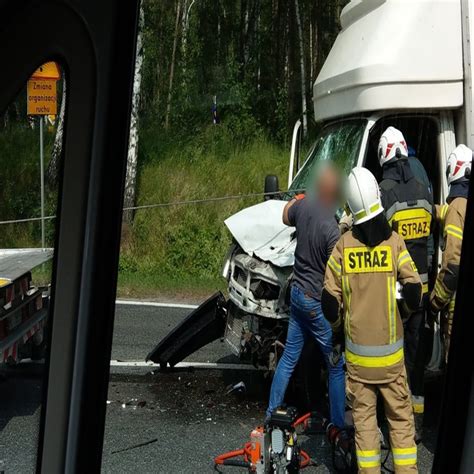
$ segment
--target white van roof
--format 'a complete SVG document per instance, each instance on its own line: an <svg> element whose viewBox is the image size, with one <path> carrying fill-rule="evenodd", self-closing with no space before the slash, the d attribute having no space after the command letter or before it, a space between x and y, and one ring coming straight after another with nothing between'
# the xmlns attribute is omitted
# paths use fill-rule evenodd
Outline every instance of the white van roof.
<svg viewBox="0 0 474 474"><path fill-rule="evenodd" d="M461 0L352 0L341 12L341 30L314 84L313 93L315 117L318 121L355 113L392 109L431 109L460 107L463 102L463 69L461 15Z"/></svg>

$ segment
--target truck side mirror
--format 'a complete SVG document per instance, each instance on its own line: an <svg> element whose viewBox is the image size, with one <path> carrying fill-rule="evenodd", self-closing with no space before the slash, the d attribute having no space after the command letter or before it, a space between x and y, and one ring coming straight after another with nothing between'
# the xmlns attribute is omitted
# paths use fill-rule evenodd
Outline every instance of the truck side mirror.
<svg viewBox="0 0 474 474"><path fill-rule="evenodd" d="M267 201L271 199L274 199L278 197L276 193L280 192L279 191L279 184L278 177L275 175L268 175L265 177L264 194L265 192L264 200Z"/></svg>

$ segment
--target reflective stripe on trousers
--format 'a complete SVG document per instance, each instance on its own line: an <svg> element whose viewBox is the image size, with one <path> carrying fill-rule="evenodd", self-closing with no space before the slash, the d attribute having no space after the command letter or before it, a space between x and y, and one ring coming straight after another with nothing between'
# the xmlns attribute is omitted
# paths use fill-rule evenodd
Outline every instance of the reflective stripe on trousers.
<svg viewBox="0 0 474 474"><path fill-rule="evenodd" d="M417 446L405 448L398 448L392 447L392 452L395 466L405 466L416 465L417 461Z"/></svg>
<svg viewBox="0 0 474 474"><path fill-rule="evenodd" d="M391 382L379 384L360 382L348 376L347 383L347 395L353 409L353 416L355 431L355 443L359 474L379 474L381 470L379 457L380 449L380 434L377 417L377 399L380 395L384 402L386 416L388 421L390 441L395 462L394 467L397 474L417 473L416 458L416 447L414 443L415 432L410 393L407 384L405 368L403 366L400 375Z"/></svg>
<svg viewBox="0 0 474 474"><path fill-rule="evenodd" d="M359 468L368 468L379 467L381 464L381 457L380 450L356 450L357 461Z"/></svg>

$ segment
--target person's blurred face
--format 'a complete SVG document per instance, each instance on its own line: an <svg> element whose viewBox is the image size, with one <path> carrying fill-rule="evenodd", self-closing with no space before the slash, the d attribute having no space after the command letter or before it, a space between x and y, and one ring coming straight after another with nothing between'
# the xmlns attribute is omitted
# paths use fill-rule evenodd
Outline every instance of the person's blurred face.
<svg viewBox="0 0 474 474"><path fill-rule="evenodd" d="M321 203L328 207L334 208L338 205L341 193L341 181L339 173L333 166L329 165L321 169L316 178L315 184L316 186L316 195Z"/></svg>

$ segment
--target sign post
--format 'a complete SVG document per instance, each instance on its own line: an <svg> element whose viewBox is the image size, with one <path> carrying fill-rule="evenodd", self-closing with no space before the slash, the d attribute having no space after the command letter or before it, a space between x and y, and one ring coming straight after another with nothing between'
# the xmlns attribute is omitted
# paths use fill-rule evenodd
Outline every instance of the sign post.
<svg viewBox="0 0 474 474"><path fill-rule="evenodd" d="M40 172L41 176L40 180L41 190L41 236L42 248L45 249L45 219L44 181L44 142L43 144L44 138L43 132L44 124L44 120L43 116L39 116L40 140Z"/></svg>
<svg viewBox="0 0 474 474"><path fill-rule="evenodd" d="M40 171L41 201L41 244L44 250L46 246L45 241L45 195L44 172L44 116L53 115L57 115L57 82L60 78L59 68L55 62L48 62L41 66L34 72L27 85L27 115L39 115L40 147Z"/></svg>

